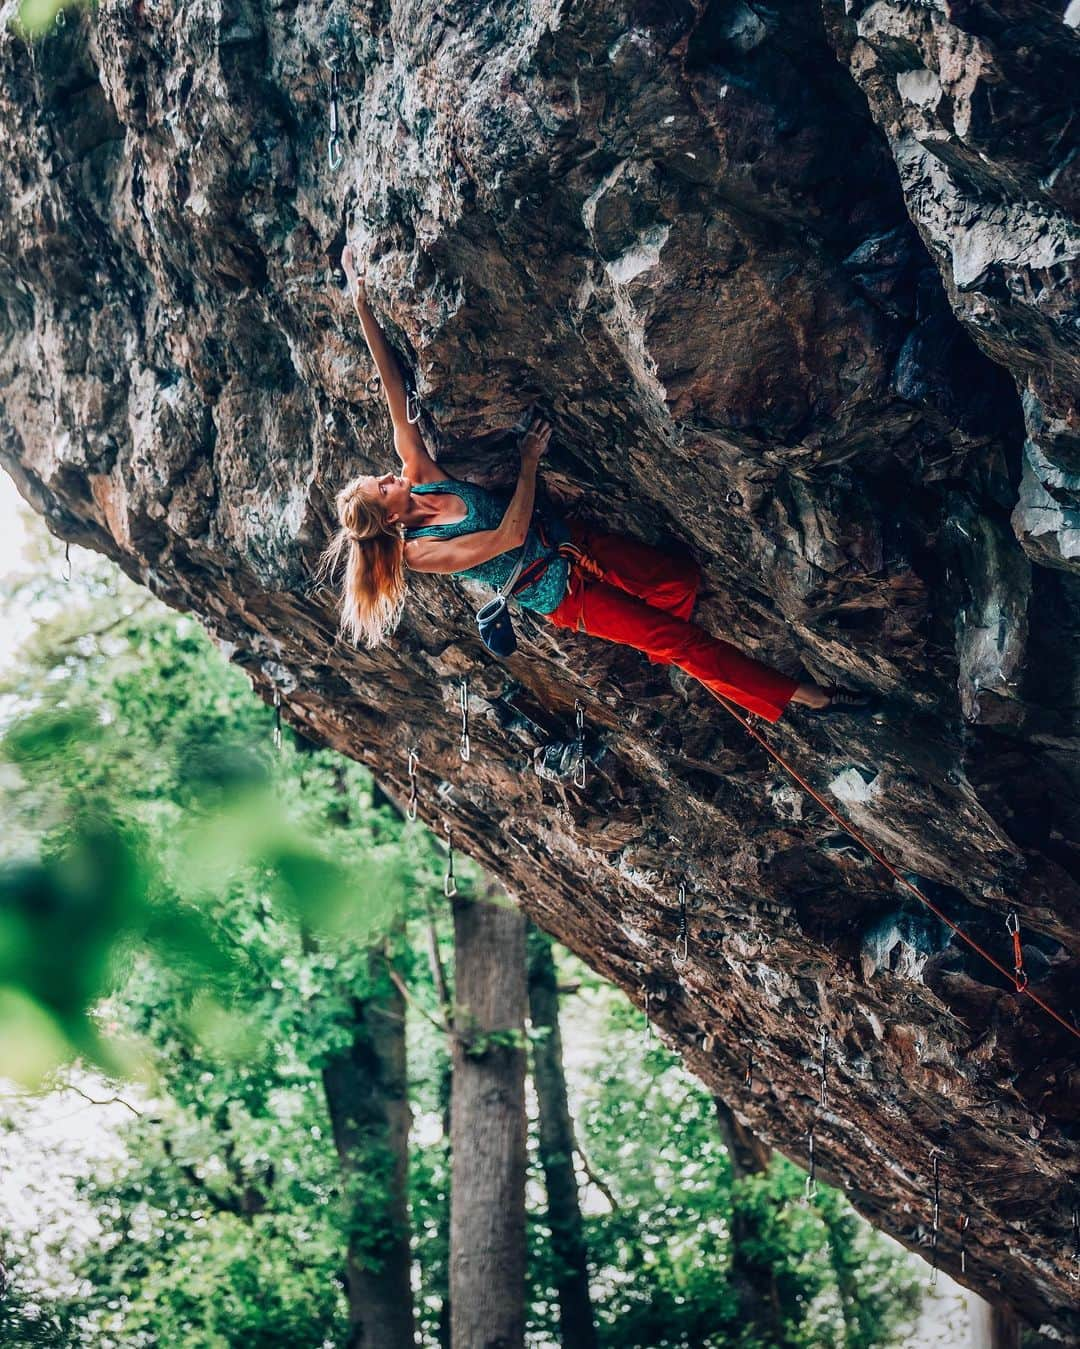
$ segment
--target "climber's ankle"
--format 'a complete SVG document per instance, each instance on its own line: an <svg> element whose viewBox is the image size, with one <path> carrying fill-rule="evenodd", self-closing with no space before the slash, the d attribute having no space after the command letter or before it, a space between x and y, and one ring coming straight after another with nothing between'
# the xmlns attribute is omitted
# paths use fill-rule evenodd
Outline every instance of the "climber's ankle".
<svg viewBox="0 0 1080 1349"><path fill-rule="evenodd" d="M830 693L814 683L803 683L798 685L797 689L790 699L791 703L805 706L815 709L822 709L828 706L830 701Z"/></svg>

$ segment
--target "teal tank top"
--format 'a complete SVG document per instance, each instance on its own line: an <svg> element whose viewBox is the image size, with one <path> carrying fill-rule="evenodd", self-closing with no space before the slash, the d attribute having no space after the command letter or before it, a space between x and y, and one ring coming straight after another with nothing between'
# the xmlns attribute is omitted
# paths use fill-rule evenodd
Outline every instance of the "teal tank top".
<svg viewBox="0 0 1080 1349"><path fill-rule="evenodd" d="M523 545L455 574L484 583L497 589L506 582L524 551L524 568L540 558L550 558L549 564L541 576L516 594L513 598L524 607L540 613L549 613L556 609L566 594L569 577L568 561L558 555L558 545L569 541L570 535L564 521L556 517L540 516L547 542L542 541L536 523L538 513L534 513L534 520ZM459 496L468 508L462 521L405 530L405 539L432 538L450 540L470 533L495 529L500 524L510 497L497 495L473 483L452 479L413 485L412 492L420 494L451 494Z"/></svg>

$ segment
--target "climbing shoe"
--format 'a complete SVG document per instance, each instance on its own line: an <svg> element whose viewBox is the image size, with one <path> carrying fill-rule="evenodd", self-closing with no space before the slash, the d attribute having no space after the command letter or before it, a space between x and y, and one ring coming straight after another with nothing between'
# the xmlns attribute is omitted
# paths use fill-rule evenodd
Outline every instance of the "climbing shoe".
<svg viewBox="0 0 1080 1349"><path fill-rule="evenodd" d="M580 739L550 742L533 750L533 769L536 775L543 780L555 782L578 782L586 775L586 765L598 766L606 754L606 747L590 735Z"/></svg>
<svg viewBox="0 0 1080 1349"><path fill-rule="evenodd" d="M822 709L808 709L819 715L827 715L835 713L867 714L877 710L877 699L872 695L839 687L830 690L830 702Z"/></svg>

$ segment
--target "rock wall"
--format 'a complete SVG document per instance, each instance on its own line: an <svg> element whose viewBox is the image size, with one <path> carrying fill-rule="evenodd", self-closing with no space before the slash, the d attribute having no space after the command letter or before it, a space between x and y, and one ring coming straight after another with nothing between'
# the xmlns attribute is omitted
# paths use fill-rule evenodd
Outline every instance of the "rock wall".
<svg viewBox="0 0 1080 1349"><path fill-rule="evenodd" d="M1032 988L1075 1021L1078 995L1080 444L1077 427L1076 32L1058 8L1012 0L926 5L688 3L295 3L291 0L134 1L78 14L31 43L9 30L1 39L0 460L58 535L101 550L170 603L197 612L300 731L369 764L390 794L405 798L408 749L419 748L420 814L502 878L534 918L646 1006L659 1032L757 1134L804 1163L812 1126L818 1169L884 1230L929 1254L935 1152L943 1191L937 1258L955 1276L1068 1343L1080 1331L1069 1225L1080 1184L1077 1042L919 911L696 685L631 653L519 617L520 653L501 666L474 639L475 586L417 576L407 618L389 649L357 652L337 639L330 598L310 582L343 476L392 463L388 420L335 265L346 236L362 244L372 297L422 396L424 429L449 472L491 484L514 480L514 426L535 402L557 427L543 485L562 509L698 558L708 578L699 621L781 667L880 691L884 709L870 721L789 715L769 735L974 937L1009 964L1006 914L1018 913ZM538 738L571 734L576 700L607 751L584 791L538 781L529 765ZM689 893L689 961L672 965L680 882ZM468 675L472 760L458 760L457 696ZM828 1031L828 1096L820 1096L822 1031Z"/></svg>

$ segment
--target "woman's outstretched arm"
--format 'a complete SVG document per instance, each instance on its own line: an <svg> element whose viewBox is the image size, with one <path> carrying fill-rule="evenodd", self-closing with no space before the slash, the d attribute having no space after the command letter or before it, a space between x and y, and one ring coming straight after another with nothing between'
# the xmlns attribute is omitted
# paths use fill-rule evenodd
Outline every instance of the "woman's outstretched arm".
<svg viewBox="0 0 1080 1349"><path fill-rule="evenodd" d="M405 561L411 570L433 573L453 573L478 565L524 544L533 514L538 463L550 440L551 428L546 421L535 417L522 442L520 471L515 491L496 529L475 532L450 540L424 539L411 540L405 544Z"/></svg>
<svg viewBox="0 0 1080 1349"><path fill-rule="evenodd" d="M395 447L407 476L415 483L446 480L449 475L442 471L431 457L417 425L409 423L407 409L407 391L399 365L367 301L364 277L358 272L356 254L349 244L342 252L342 265L347 277L351 296L370 352L378 372L393 424Z"/></svg>

